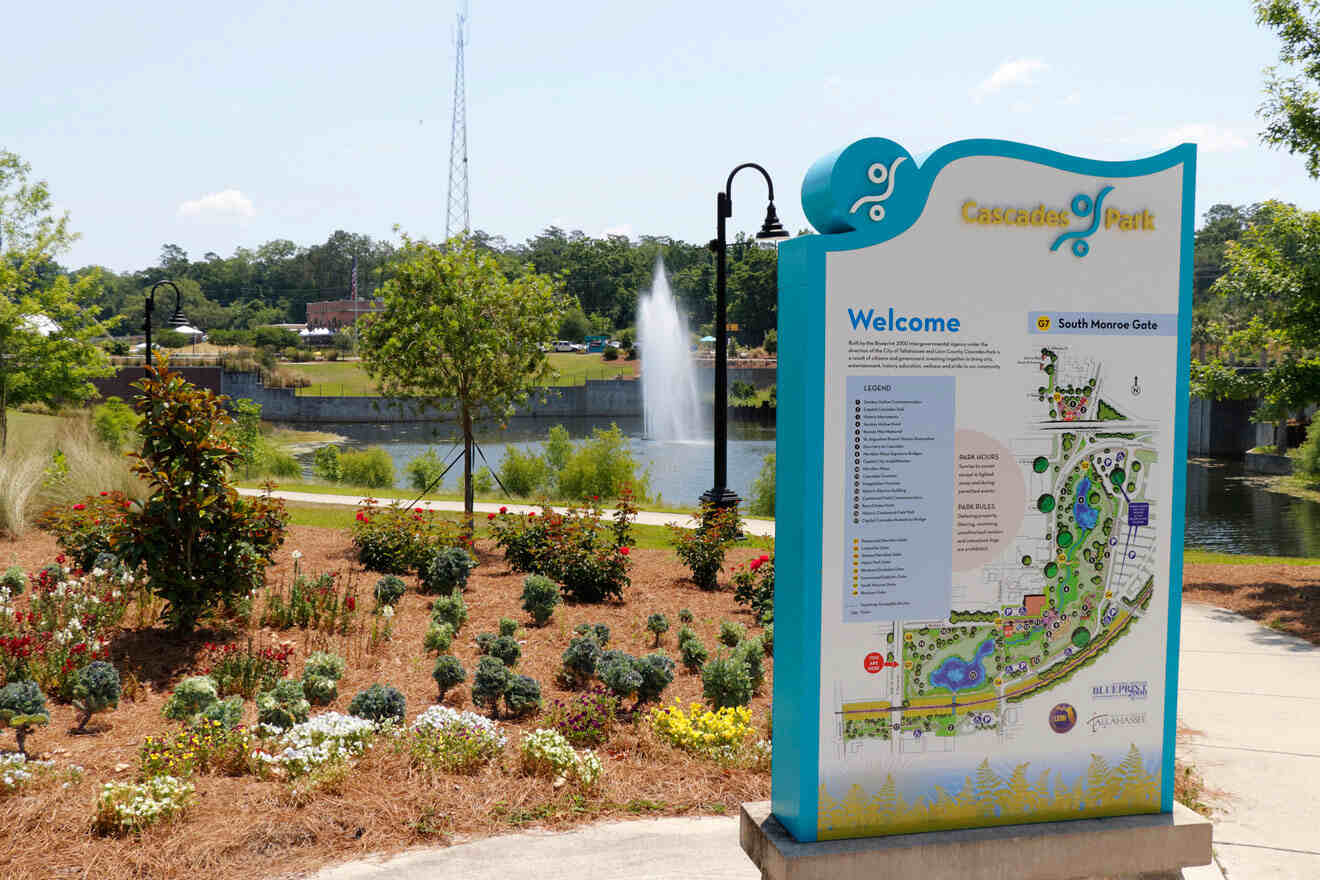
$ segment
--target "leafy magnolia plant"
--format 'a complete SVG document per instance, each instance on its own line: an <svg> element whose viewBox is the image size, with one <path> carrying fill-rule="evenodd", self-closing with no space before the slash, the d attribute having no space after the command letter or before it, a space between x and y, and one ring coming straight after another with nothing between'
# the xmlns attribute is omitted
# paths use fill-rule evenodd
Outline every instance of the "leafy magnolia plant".
<svg viewBox="0 0 1320 880"><path fill-rule="evenodd" d="M226 397L196 387L163 365L147 368L147 375L134 386L140 391L133 405L142 418L139 428L143 441L141 452L135 454L134 471L151 486L152 494L140 509L127 511L124 530L112 538L112 550L131 567L146 565L153 591L168 602L165 618L176 629L192 629L203 612L218 605L234 603L265 583L265 568L283 541L288 517L281 502L268 495L244 500L228 482L242 454L227 442L226 432L232 421L225 409Z"/></svg>

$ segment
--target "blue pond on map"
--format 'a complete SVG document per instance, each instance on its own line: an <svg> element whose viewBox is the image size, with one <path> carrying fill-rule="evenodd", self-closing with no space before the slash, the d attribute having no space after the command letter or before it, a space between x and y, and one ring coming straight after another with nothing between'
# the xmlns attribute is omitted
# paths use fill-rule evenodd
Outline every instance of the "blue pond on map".
<svg viewBox="0 0 1320 880"><path fill-rule="evenodd" d="M994 653L994 639L987 639L978 646L974 656L970 663L957 656L947 658L930 674L930 680L933 686L947 688L956 691L981 687L987 677L982 664L984 659Z"/></svg>
<svg viewBox="0 0 1320 880"><path fill-rule="evenodd" d="M1088 531L1095 528L1099 515L1099 511L1089 506L1087 499L1091 484L1089 478L1083 477L1079 483L1073 510L1074 518L1078 525L1084 530Z"/></svg>

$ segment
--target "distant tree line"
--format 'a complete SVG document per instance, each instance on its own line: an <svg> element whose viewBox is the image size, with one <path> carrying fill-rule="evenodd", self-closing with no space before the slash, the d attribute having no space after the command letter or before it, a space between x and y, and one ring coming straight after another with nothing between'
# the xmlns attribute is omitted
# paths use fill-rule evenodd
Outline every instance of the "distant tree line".
<svg viewBox="0 0 1320 880"><path fill-rule="evenodd" d="M353 259L357 258L358 297L372 298L393 275L399 252L395 243L337 230L322 244L305 247L280 238L253 249L239 247L229 258L210 252L194 259L176 244L165 244L156 265L123 273L85 268L71 275L100 271L101 286L96 301L105 317L123 315L114 332L121 335L140 332L143 296L153 283L167 277L180 285L185 315L204 330L244 330L267 324L305 321L307 302L349 298ZM694 331L708 330L713 321L715 276L713 256L705 244L693 244L659 235L635 239L614 235L597 238L552 226L520 245L478 230L471 237L478 250L494 254L503 273L512 280L530 269L560 278L572 304L554 335L576 341L590 333L613 333L634 326L638 294L650 287L657 254L663 256L673 290ZM740 325L736 335L743 344L759 345L777 322L777 253L740 234L729 248L729 321ZM157 314L174 309L171 296ZM44 270L52 275L64 272L53 264Z"/></svg>

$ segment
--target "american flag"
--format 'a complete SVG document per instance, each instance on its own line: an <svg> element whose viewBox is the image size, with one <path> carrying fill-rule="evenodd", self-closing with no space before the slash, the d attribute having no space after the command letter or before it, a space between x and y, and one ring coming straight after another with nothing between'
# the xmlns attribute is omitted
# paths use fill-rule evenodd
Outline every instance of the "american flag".
<svg viewBox="0 0 1320 880"><path fill-rule="evenodd" d="M351 300L358 300L358 260L355 254L353 258L351 274Z"/></svg>

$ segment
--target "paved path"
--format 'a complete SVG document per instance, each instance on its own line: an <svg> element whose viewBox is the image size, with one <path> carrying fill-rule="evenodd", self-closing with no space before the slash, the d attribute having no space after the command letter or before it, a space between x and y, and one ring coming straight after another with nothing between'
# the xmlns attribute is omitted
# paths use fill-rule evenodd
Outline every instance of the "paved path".
<svg viewBox="0 0 1320 880"><path fill-rule="evenodd" d="M359 506L360 498L356 496L311 493L276 490L274 496L289 502ZM691 528L696 526L696 519L686 514L640 511L635 522L642 525L662 526L672 522ZM498 512L502 506L515 513L540 512L541 506L527 504L478 502L474 504L474 511L482 514ZM773 538L775 534L775 522L770 520L744 518L743 527L748 534ZM415 503L421 509L451 512L463 512L463 503L455 501L423 501ZM380 504L387 505L396 501L400 503L412 503L413 496L404 498L376 497ZM239 495L256 496L262 494L262 490L253 488L238 488ZM565 512L568 508L554 507L557 512Z"/></svg>
<svg viewBox="0 0 1320 880"><path fill-rule="evenodd" d="M1313 880L1320 877L1320 688L1320 649L1300 639L1278 633L1233 613L1205 605L1189 603L1184 606L1181 651L1179 721L1194 732L1180 737L1179 754L1199 769L1209 789L1223 793L1207 797L1220 810L1213 815L1216 859L1227 880Z"/></svg>

